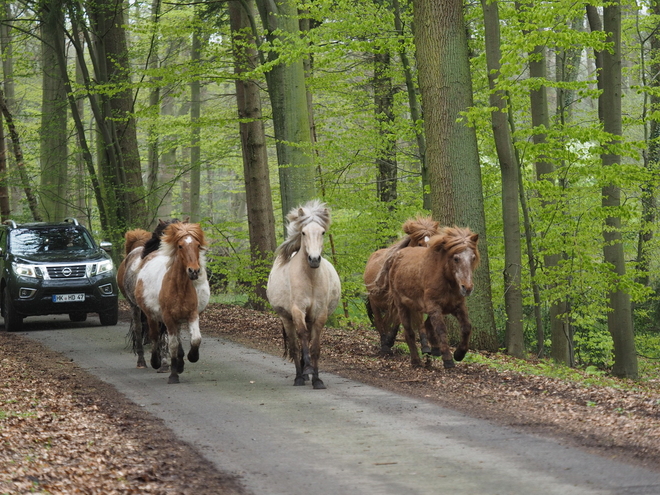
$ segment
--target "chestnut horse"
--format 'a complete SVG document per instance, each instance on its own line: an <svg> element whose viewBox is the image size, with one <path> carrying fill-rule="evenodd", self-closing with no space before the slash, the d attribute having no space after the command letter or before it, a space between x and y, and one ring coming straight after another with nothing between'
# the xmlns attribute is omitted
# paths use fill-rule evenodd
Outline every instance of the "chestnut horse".
<svg viewBox="0 0 660 495"><path fill-rule="evenodd" d="M179 374L183 371L184 365L180 337L181 328L189 331L191 348L188 353L188 361L198 362L201 337L199 325L199 315L206 307L210 298L210 289L206 272L205 252L207 248L204 233L198 224L175 222L168 225L164 230L159 248L140 261L134 292L137 304L146 315L151 343L158 342L161 323L165 325L169 341L169 351L171 363L168 383L179 383ZM161 360L157 345L152 345L151 365L158 370Z"/></svg>
<svg viewBox="0 0 660 495"><path fill-rule="evenodd" d="M419 217L407 220L402 227L406 235L399 241L388 248L380 249L371 255L365 267L363 279L368 292L366 305L368 314L380 336L380 354L384 356L392 354L392 349L399 329L400 323L397 312L392 308L388 290L379 290L375 283L377 277L387 257L406 247L426 246L429 238L439 232L439 223L430 217ZM426 332L420 321L415 326L419 328L420 341L423 353L428 354L433 351L429 346ZM433 353L439 354L439 349L434 341Z"/></svg>
<svg viewBox="0 0 660 495"><path fill-rule="evenodd" d="M411 352L411 362L413 366L421 366L421 362L417 349L412 322L423 314L429 315L425 323L428 334L435 332L440 344L440 350L445 368L455 367L454 359L461 361L467 352L472 327L468 316L465 298L472 293L474 287L472 275L479 262L478 235L467 228L446 227L428 241L428 247L408 247L400 250L386 261L381 272L380 282L387 281L391 302L398 311L400 319L405 331L405 338ZM444 318L444 314L453 314L457 319L461 329L461 340L453 355L448 345L446 328Z"/></svg>
<svg viewBox="0 0 660 495"><path fill-rule="evenodd" d="M324 383L318 376L318 360L320 356L321 335L328 316L336 309L340 298L341 286L339 276L331 263L321 256L323 245L323 237L330 224L330 213L323 203L312 201L301 207L292 209L288 215L287 238L276 250L276 259L269 275L267 287L267 297L272 307L281 318L283 325L284 352L295 364L296 369L295 386L303 386L310 373L312 374L312 384L314 389L326 389Z"/></svg>

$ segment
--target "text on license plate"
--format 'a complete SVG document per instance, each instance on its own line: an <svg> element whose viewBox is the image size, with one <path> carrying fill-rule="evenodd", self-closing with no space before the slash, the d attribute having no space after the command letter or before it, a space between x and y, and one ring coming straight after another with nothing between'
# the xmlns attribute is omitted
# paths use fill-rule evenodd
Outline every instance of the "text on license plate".
<svg viewBox="0 0 660 495"><path fill-rule="evenodd" d="M52 301L56 303L69 302L80 302L85 301L85 293L77 293L75 294L57 294L52 296Z"/></svg>

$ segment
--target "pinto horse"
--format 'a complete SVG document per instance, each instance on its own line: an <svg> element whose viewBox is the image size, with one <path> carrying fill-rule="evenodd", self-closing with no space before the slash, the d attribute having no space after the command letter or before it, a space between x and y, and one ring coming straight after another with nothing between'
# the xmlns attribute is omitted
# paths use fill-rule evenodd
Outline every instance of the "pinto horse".
<svg viewBox="0 0 660 495"><path fill-rule="evenodd" d="M312 201L298 208L293 208L288 215L287 238L276 250L276 259L269 275L267 286L267 297L272 307L281 318L283 325L284 355L289 357L295 364L296 369L295 386L303 386L310 373L312 374L312 384L314 389L326 389L324 383L318 376L318 360L320 356L321 335L328 316L336 309L340 298L341 286L339 276L331 263L321 256L323 244L323 237L330 224L330 213L323 203Z"/></svg>
<svg viewBox="0 0 660 495"><path fill-rule="evenodd" d="M406 235L399 241L388 248L380 249L372 253L365 267L363 279L368 292L366 307L369 316L380 336L380 352L382 356L392 355L392 349L399 329L400 323L397 311L392 309L387 285L381 290L375 282L386 259L405 247L426 246L429 239L439 233L439 223L430 217L419 217L407 220L402 227ZM439 351L432 334L431 339L434 345L433 351L430 347L424 327L418 322L415 326L419 328L420 339L423 353L428 354Z"/></svg>
<svg viewBox="0 0 660 495"><path fill-rule="evenodd" d="M468 316L465 298L471 294L474 288L472 275L479 262L478 235L466 228L446 227L430 239L427 247L411 247L403 248L386 261L381 272L382 280L387 280L391 303L398 311L400 320L405 330L405 338L411 352L411 365L422 366L415 340L413 321L422 314L428 315L425 325L428 334L435 333L439 341L440 349L445 369L455 367L454 359L461 361L467 352L472 327ZM461 329L461 340L452 357L448 343L444 315L451 314L457 318Z"/></svg>
<svg viewBox="0 0 660 495"><path fill-rule="evenodd" d="M164 230L159 248L140 261L134 292L137 304L146 316L152 343L157 342L160 334L160 324L165 324L169 341L169 351L171 363L168 383L179 383L179 374L184 370L183 351L180 339L180 332L183 327L190 333L190 348L187 359L191 362L198 362L201 337L199 325L199 315L206 307L210 298L210 287L207 279L205 253L207 248L204 233L198 224L175 222L168 225ZM158 346L152 345L151 365L158 370L161 362Z"/></svg>
<svg viewBox="0 0 660 495"><path fill-rule="evenodd" d="M150 253L158 249L163 232L168 224L180 221L174 219L169 221L160 220L158 225L153 233L140 229L131 230L125 233L125 256L118 268L117 275L118 286L130 306L131 314L131 321L129 332L133 350L138 357L137 368L146 368L143 344L149 340L149 332L146 318L135 300L135 287L141 260ZM169 371L167 341L167 334L162 330L158 342L153 345L158 345L161 356L161 364L158 371L163 372Z"/></svg>

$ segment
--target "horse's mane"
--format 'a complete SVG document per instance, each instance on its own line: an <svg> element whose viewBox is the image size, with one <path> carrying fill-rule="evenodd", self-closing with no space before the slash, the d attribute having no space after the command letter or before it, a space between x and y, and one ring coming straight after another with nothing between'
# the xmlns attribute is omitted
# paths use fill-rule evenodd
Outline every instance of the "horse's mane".
<svg viewBox="0 0 660 495"><path fill-rule="evenodd" d="M478 239L478 234L474 233L468 228L453 227L445 227L441 229L439 234L431 238L428 243L428 249L445 250L450 257L467 249L472 249L476 255L475 266L478 264L480 257L477 245Z"/></svg>
<svg viewBox="0 0 660 495"><path fill-rule="evenodd" d="M125 255L127 255L134 249L145 245L151 235L148 231L141 229L133 229L125 233Z"/></svg>
<svg viewBox="0 0 660 495"><path fill-rule="evenodd" d="M146 243L143 251L141 257L144 258L149 254L159 249L161 241L161 238L167 226L171 224L180 222L180 220L174 217L173 219L166 221L159 219L159 223L151 235L151 237Z"/></svg>
<svg viewBox="0 0 660 495"><path fill-rule="evenodd" d="M410 237L409 245L423 245L426 237L429 238L439 233L439 223L430 217L423 217L419 216L414 219L410 219L405 222L402 227L403 231Z"/></svg>
<svg viewBox="0 0 660 495"><path fill-rule="evenodd" d="M302 231L303 227L313 222L320 224L326 231L329 227L331 222L329 210L324 203L317 200L312 200L299 207L292 209L286 217L288 221L287 230L287 239L276 249L276 255L281 263L286 263L292 256L296 252L300 250L301 244Z"/></svg>
<svg viewBox="0 0 660 495"><path fill-rule="evenodd" d="M402 226L402 229L407 235L389 247L388 252L382 267L375 279L372 285L372 290L378 293L383 293L387 292L389 283L388 276L392 261L397 252L406 247L425 246L427 237L429 239L440 232L439 227L439 223L430 217L425 217L417 216L416 218L407 220Z"/></svg>
<svg viewBox="0 0 660 495"><path fill-rule="evenodd" d="M200 243L200 262L203 261L203 255L207 247L205 235L199 224L180 222L173 222L166 227L161 237L161 241L159 249L159 253L171 257L175 254L178 242L185 237L190 236Z"/></svg>

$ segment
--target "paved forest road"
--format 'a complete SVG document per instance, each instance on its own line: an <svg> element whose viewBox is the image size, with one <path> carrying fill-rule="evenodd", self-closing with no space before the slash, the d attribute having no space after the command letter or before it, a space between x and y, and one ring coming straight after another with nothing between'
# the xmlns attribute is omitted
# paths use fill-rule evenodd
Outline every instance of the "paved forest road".
<svg viewBox="0 0 660 495"><path fill-rule="evenodd" d="M193 445L220 470L241 476L245 487L256 495L427 494L521 495L540 494L660 494L660 472L643 469L593 455L543 439L461 415L435 405L393 394L321 371L327 390L312 390L311 386L293 387L294 365L282 359L215 338L206 338L201 345L199 363L187 363L179 385L167 385L167 375L136 368L134 355L126 347L127 324L121 323L114 327L102 327L93 319L72 329L62 328L62 316L26 320L23 334L73 359L78 365L114 386L132 400L163 420L181 439ZM48 330L55 318L60 329Z"/></svg>

